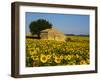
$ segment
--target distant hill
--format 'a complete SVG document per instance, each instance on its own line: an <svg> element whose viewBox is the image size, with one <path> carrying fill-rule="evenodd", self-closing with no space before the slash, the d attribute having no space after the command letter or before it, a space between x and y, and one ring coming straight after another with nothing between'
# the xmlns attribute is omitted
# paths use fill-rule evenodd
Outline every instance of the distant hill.
<svg viewBox="0 0 100 80"><path fill-rule="evenodd" d="M65 36L78 36L89 37L89 35L79 34L80 35L72 34L65 34Z"/></svg>

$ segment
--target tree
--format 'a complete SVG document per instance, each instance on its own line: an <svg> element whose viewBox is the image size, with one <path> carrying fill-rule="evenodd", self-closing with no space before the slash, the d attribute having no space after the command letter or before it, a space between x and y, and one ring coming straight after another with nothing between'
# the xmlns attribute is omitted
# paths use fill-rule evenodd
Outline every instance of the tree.
<svg viewBox="0 0 100 80"><path fill-rule="evenodd" d="M29 26L31 34L34 35L35 33L38 37L39 38L40 38L40 34L42 30L52 28L52 24L47 21L43 19L39 19L35 21L32 21Z"/></svg>

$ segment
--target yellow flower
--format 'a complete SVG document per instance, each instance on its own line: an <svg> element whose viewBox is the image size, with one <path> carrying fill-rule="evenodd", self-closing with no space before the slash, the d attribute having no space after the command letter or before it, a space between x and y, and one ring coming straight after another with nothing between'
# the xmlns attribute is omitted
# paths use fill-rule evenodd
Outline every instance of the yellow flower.
<svg viewBox="0 0 100 80"><path fill-rule="evenodd" d="M47 58L50 59L51 57L51 55L47 55Z"/></svg>
<svg viewBox="0 0 100 80"><path fill-rule="evenodd" d="M34 55L38 53L37 52L36 50L32 51L29 51L30 55Z"/></svg>
<svg viewBox="0 0 100 80"><path fill-rule="evenodd" d="M54 60L56 63L60 63L61 62L61 58L57 57L56 56Z"/></svg>
<svg viewBox="0 0 100 80"><path fill-rule="evenodd" d="M48 59L48 57L46 55L42 54L41 53L40 60L42 63L46 63Z"/></svg>
<svg viewBox="0 0 100 80"><path fill-rule="evenodd" d="M39 51L39 48L36 48L37 51Z"/></svg>
<svg viewBox="0 0 100 80"><path fill-rule="evenodd" d="M63 55L62 56L61 54L60 59L63 59Z"/></svg>
<svg viewBox="0 0 100 80"><path fill-rule="evenodd" d="M69 54L67 59L70 60L71 60L71 54L70 56Z"/></svg>
<svg viewBox="0 0 100 80"><path fill-rule="evenodd" d="M71 60L71 55L67 55L63 57L65 58L63 59L67 60Z"/></svg>
<svg viewBox="0 0 100 80"><path fill-rule="evenodd" d="M34 60L39 60L38 56L32 56L30 57Z"/></svg>
<svg viewBox="0 0 100 80"><path fill-rule="evenodd" d="M81 60L80 63L81 64L86 64L86 61L85 60Z"/></svg>
<svg viewBox="0 0 100 80"><path fill-rule="evenodd" d="M79 58L79 56L80 55L76 54L76 58Z"/></svg>

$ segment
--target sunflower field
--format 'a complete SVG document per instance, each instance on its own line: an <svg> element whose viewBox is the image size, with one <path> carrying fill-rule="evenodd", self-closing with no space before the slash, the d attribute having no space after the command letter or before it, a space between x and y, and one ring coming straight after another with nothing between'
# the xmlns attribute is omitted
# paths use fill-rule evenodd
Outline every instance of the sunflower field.
<svg viewBox="0 0 100 80"><path fill-rule="evenodd" d="M26 38L26 67L32 67L47 66L57 66L61 65L59 66L66 65L88 65L90 63L89 58L89 38L85 38L85 37L81 39L82 38L77 39L77 40L72 37L66 38L66 41L64 42L52 40L48 40L34 39Z"/></svg>

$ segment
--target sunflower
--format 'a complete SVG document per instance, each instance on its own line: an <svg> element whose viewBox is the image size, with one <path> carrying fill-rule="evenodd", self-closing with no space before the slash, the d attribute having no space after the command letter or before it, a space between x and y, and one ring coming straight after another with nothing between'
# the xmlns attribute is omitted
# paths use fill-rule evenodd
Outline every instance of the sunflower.
<svg viewBox="0 0 100 80"><path fill-rule="evenodd" d="M30 50L29 52L31 56L37 54L37 51L36 50L32 51Z"/></svg>
<svg viewBox="0 0 100 80"><path fill-rule="evenodd" d="M76 58L79 58L80 57L77 53L76 56Z"/></svg>
<svg viewBox="0 0 100 80"><path fill-rule="evenodd" d="M61 58L57 57L56 56L54 60L56 63L60 63L61 62Z"/></svg>
<svg viewBox="0 0 100 80"><path fill-rule="evenodd" d="M46 63L48 59L48 57L46 55L42 54L41 53L40 60L42 63Z"/></svg>
<svg viewBox="0 0 100 80"><path fill-rule="evenodd" d="M63 59L63 55L62 56L61 54L60 59Z"/></svg>
<svg viewBox="0 0 100 80"><path fill-rule="evenodd" d="M87 64L85 60L81 60L80 63L81 64Z"/></svg>
<svg viewBox="0 0 100 80"><path fill-rule="evenodd" d="M48 53L47 58L50 59L51 57L50 53L49 55Z"/></svg>
<svg viewBox="0 0 100 80"><path fill-rule="evenodd" d="M39 57L36 55L30 57L34 60L39 60Z"/></svg>

